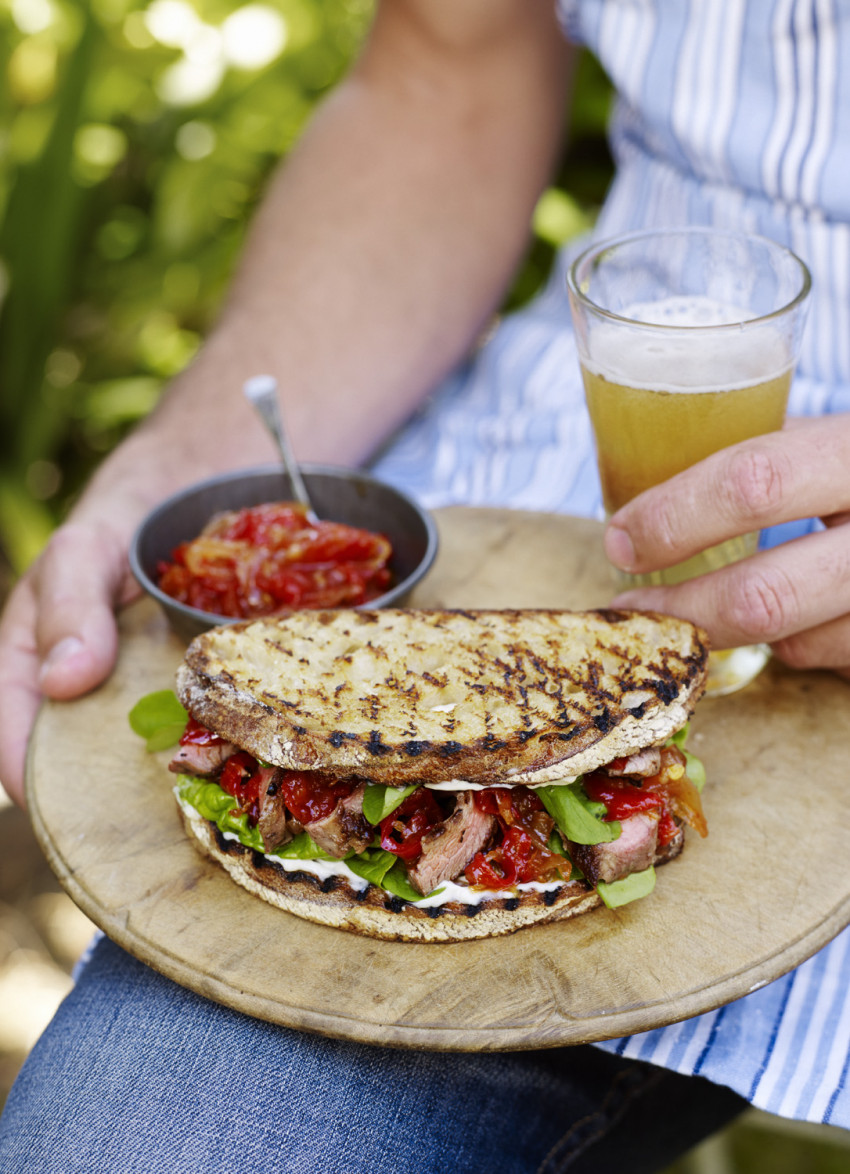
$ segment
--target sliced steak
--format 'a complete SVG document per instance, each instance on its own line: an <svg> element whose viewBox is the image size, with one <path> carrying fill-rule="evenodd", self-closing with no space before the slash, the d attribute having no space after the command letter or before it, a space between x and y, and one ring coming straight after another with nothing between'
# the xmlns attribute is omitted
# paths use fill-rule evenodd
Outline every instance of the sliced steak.
<svg viewBox="0 0 850 1174"><path fill-rule="evenodd" d="M454 811L443 822L422 837L422 855L408 868L409 881L417 891L425 895L431 892L443 882L456 878L488 841L495 827L495 817L479 810L475 804L472 792L459 792Z"/></svg>
<svg viewBox="0 0 850 1174"><path fill-rule="evenodd" d="M318 845L327 853L337 859L341 859L350 852L361 852L369 846L375 834L375 830L362 814L362 806L365 789L365 784L361 784L345 798L340 799L331 813L321 819L304 824L304 828Z"/></svg>
<svg viewBox="0 0 850 1174"><path fill-rule="evenodd" d="M661 747L650 747L641 750L625 759L619 759L605 768L605 773L615 777L633 776L646 777L651 777L659 773L661 769Z"/></svg>
<svg viewBox="0 0 850 1174"><path fill-rule="evenodd" d="M594 845L580 845L569 842L570 856L579 866L590 884L594 887L600 881L610 883L650 867L656 858L658 820L655 816L639 812L621 821L621 835L616 841Z"/></svg>
<svg viewBox="0 0 850 1174"><path fill-rule="evenodd" d="M261 767L259 772L260 779L258 797L258 819L257 824L266 852L271 851L292 839L294 834L293 822L289 817L282 796L279 792L279 782L283 772L277 767Z"/></svg>
<svg viewBox="0 0 850 1174"><path fill-rule="evenodd" d="M237 747L228 741L206 745L190 743L181 745L169 764L168 769L176 773L187 773L204 777L209 777L216 773L226 760L236 752Z"/></svg>

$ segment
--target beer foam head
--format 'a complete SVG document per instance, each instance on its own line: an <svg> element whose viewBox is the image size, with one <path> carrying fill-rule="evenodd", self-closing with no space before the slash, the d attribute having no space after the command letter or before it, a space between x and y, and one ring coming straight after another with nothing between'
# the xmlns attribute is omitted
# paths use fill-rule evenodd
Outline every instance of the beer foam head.
<svg viewBox="0 0 850 1174"><path fill-rule="evenodd" d="M700 296L666 298L655 302L636 303L621 314L637 325L598 319L590 322L586 354L582 356L586 367L612 383L671 392L715 391L741 387L775 378L787 371L791 364L788 343L780 328L770 320L754 321L750 312ZM646 324L660 329L641 330L639 324Z"/></svg>

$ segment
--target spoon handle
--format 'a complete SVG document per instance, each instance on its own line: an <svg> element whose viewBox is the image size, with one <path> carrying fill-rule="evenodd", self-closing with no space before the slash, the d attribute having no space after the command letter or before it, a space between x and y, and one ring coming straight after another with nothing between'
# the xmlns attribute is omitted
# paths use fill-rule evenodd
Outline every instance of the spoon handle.
<svg viewBox="0 0 850 1174"><path fill-rule="evenodd" d="M291 449L281 416L277 394L277 380L271 375L258 375L246 381L243 387L244 394L254 407L277 445L296 500L306 509L308 521L315 523L319 520L312 506L297 462Z"/></svg>

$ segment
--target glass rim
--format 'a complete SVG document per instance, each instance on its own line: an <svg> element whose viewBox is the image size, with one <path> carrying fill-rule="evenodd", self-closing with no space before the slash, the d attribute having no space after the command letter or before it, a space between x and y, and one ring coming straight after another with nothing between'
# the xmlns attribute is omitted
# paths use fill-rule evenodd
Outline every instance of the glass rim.
<svg viewBox="0 0 850 1174"><path fill-rule="evenodd" d="M591 244L578 255L568 268L566 278L567 289L583 306L598 315L615 322L669 333L680 332L740 331L741 327L769 322L790 312L803 303L811 291L812 281L810 270L804 261L788 247L760 234L705 226L685 226L677 228L655 228L638 230L599 240ZM757 242L790 258L800 272L802 279L801 288L793 298L782 306L768 313L737 321L710 325L678 325L644 322L606 309L595 302L578 287L577 270L594 256L613 248L654 237L671 236L676 234L695 236L715 236L745 242Z"/></svg>

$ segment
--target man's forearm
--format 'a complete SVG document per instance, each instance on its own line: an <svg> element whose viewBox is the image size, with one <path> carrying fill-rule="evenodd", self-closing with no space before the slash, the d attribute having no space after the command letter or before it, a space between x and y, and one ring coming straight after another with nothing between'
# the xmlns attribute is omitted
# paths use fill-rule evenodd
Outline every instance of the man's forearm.
<svg viewBox="0 0 850 1174"><path fill-rule="evenodd" d="M559 139L568 64L547 0L489 0L495 24L490 38L453 41L439 29L417 27L420 5L392 0L382 10L365 53L352 74L321 108L300 145L270 184L220 321L193 366L178 379L154 416L131 441L122 457L149 463L155 475L190 480L212 469L246 464L273 456L267 438L241 399L241 382L258 371L276 374L295 447L301 459L360 462L400 424L427 391L466 352L501 297L526 242L530 212L550 170ZM427 13L447 12L449 0L427 0Z"/></svg>

